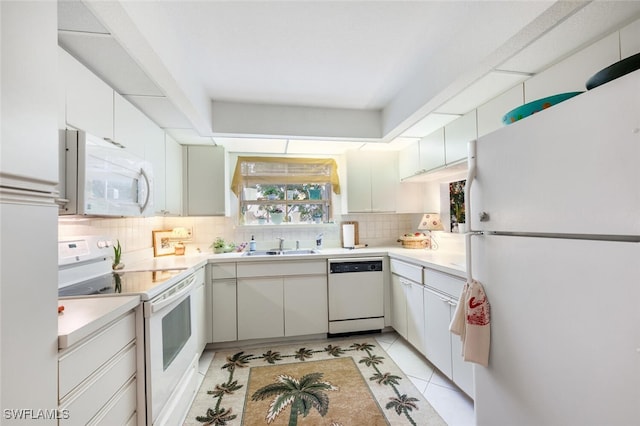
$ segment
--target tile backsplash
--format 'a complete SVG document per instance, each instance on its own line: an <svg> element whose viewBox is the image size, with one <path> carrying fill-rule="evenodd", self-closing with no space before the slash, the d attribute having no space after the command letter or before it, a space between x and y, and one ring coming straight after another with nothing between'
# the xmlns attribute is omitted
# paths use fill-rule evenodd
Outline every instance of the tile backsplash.
<svg viewBox="0 0 640 426"><path fill-rule="evenodd" d="M335 224L278 226L261 225L249 226L238 226L233 218L225 217L161 217L139 218L60 218L59 223L59 237L87 235L103 235L120 240L124 254L136 252L152 253L152 230L169 230L176 227L186 227L191 228L193 235L192 241L186 241L187 253L196 251L211 252L210 246L217 237L237 243L248 242L254 235L258 249L267 249L277 247L277 237L285 238L285 247L295 247L295 241L300 241L300 247L306 248L315 247L315 238L319 233L323 233L323 247L331 248L340 247L341 234L340 221L357 221L359 229L359 240L361 244L367 244L371 247L388 246L400 246L396 239L404 233L415 231L422 216L421 214L348 214L341 217ZM456 247L461 236L441 233L441 246Z"/></svg>

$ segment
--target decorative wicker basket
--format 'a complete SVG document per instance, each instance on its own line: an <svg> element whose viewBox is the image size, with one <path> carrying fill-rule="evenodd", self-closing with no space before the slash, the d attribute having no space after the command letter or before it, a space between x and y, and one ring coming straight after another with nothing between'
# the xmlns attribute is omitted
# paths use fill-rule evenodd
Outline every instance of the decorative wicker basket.
<svg viewBox="0 0 640 426"><path fill-rule="evenodd" d="M428 236L413 236L409 237L403 236L397 241L402 242L403 248L414 249L421 249L429 247L430 240Z"/></svg>

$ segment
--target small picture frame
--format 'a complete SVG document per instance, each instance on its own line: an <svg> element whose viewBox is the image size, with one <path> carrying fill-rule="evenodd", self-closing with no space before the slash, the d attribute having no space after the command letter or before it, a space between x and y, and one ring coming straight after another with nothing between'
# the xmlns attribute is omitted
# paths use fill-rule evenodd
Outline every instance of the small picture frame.
<svg viewBox="0 0 640 426"><path fill-rule="evenodd" d="M156 231L152 231L154 257L164 256L169 255L173 255L175 252L175 241L171 241L172 230L160 230Z"/></svg>

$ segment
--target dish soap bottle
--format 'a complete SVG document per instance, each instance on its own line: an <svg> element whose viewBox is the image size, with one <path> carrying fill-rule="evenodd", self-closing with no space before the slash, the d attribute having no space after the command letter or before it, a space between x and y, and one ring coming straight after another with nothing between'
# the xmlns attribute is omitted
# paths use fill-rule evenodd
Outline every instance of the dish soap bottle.
<svg viewBox="0 0 640 426"><path fill-rule="evenodd" d="M249 251L252 252L256 251L256 242L253 235L252 236L249 245Z"/></svg>

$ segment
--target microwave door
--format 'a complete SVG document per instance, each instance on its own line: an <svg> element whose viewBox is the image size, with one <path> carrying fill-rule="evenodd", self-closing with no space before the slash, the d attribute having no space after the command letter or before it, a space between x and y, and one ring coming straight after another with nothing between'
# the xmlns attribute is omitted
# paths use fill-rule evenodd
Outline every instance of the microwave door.
<svg viewBox="0 0 640 426"><path fill-rule="evenodd" d="M87 160L83 206L84 214L115 216L140 216L150 204L151 189L148 174L144 171L143 162L117 155L110 156L103 152L96 156L88 155Z"/></svg>

